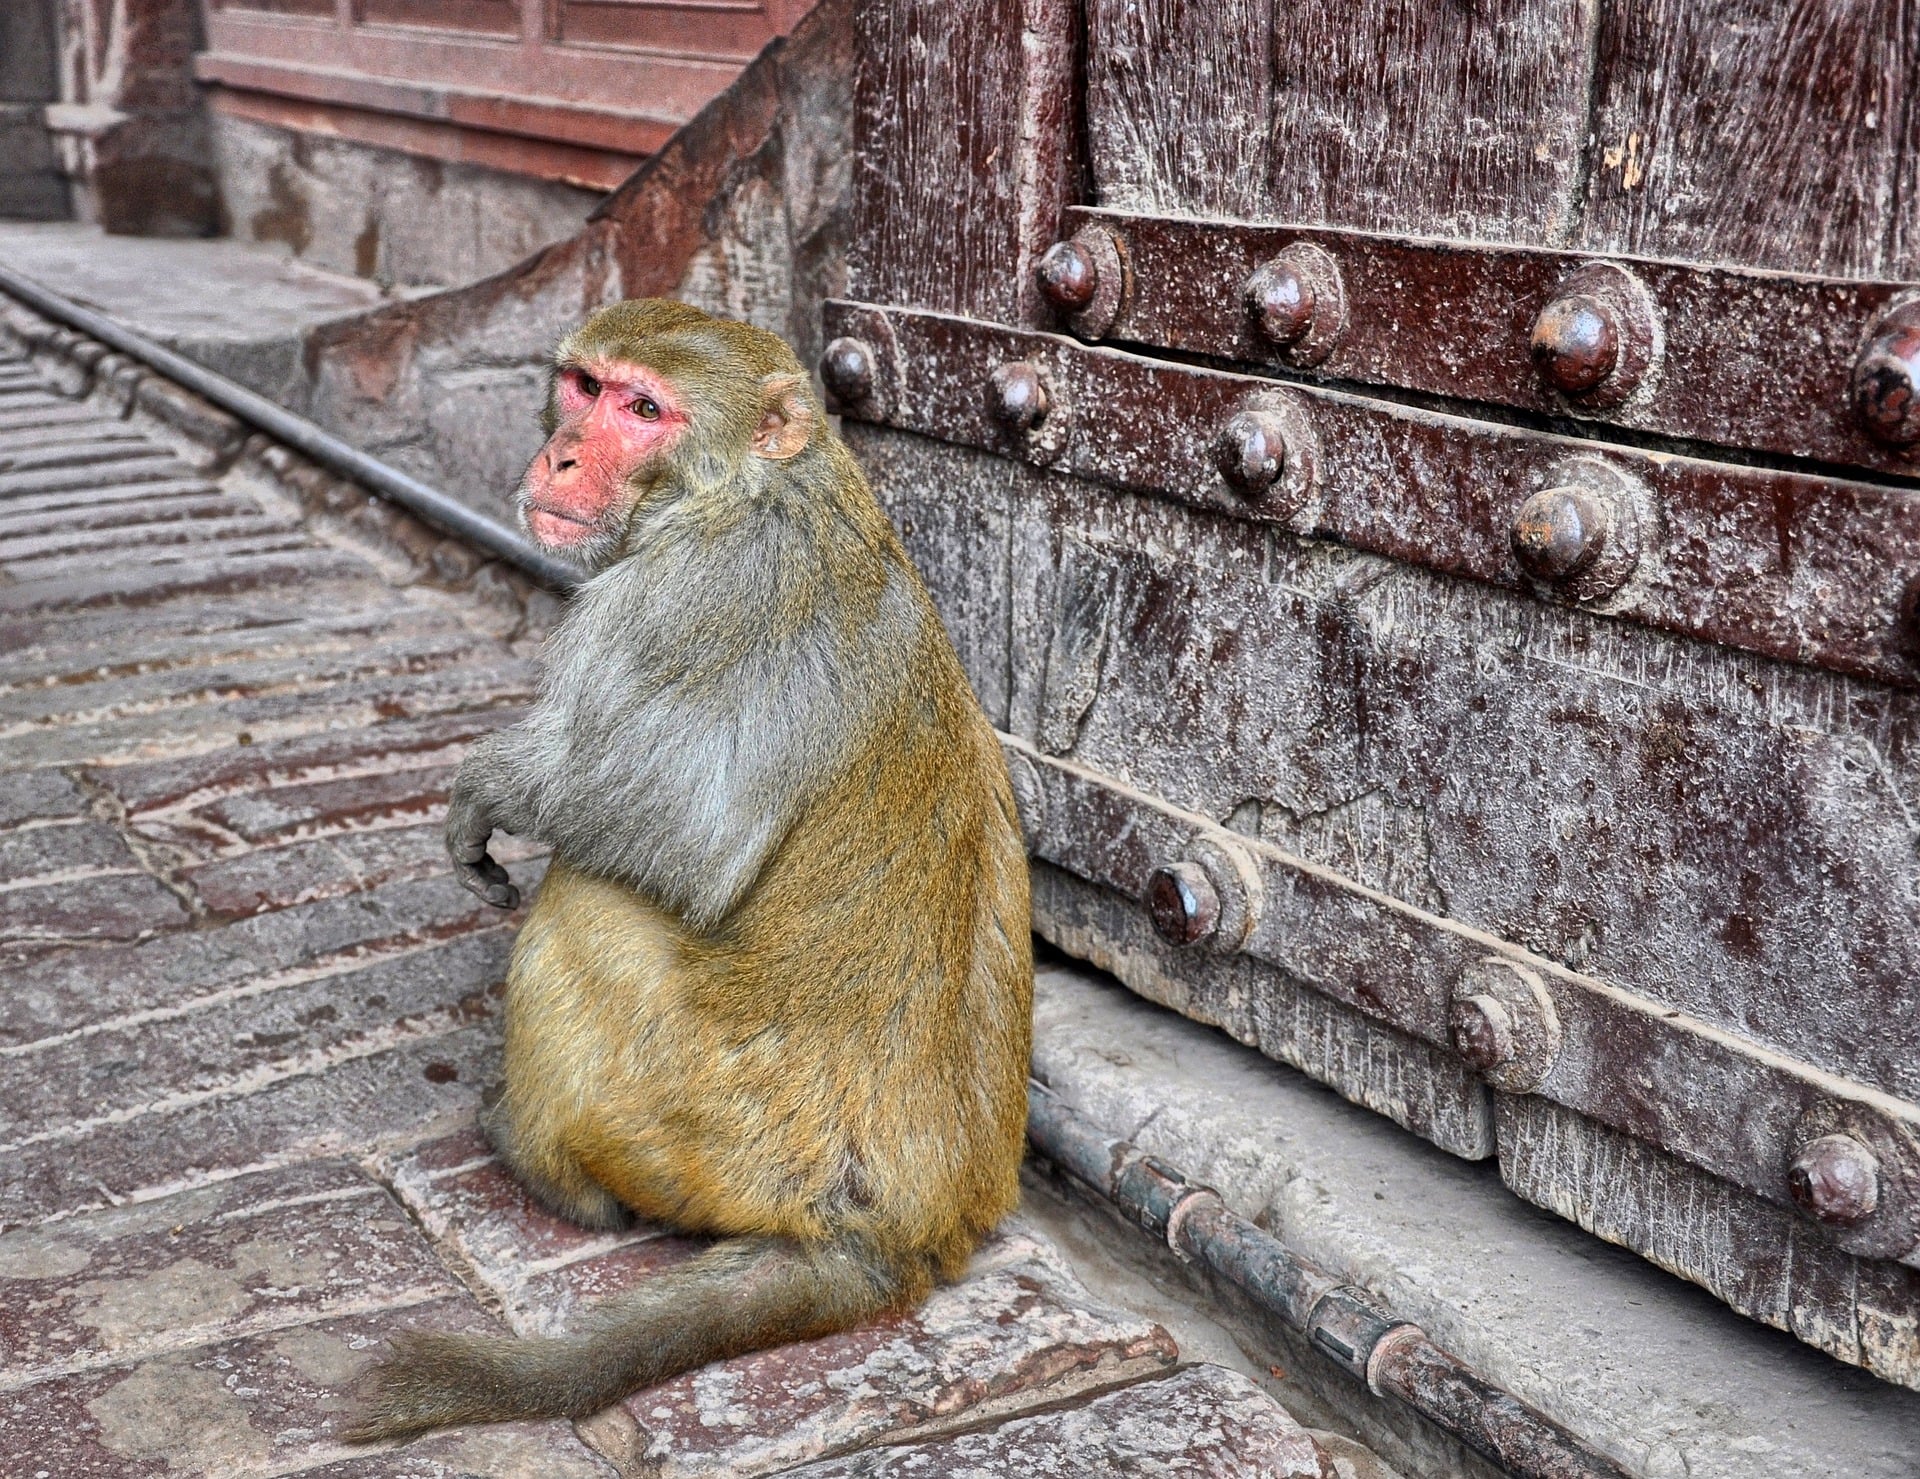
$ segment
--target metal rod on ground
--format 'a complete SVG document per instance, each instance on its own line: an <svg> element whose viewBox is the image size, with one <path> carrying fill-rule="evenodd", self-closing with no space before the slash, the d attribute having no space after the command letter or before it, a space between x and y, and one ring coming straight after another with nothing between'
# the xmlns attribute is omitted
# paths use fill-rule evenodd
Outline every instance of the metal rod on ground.
<svg viewBox="0 0 1920 1479"><path fill-rule="evenodd" d="M1038 1083L1029 1082L1029 1137L1037 1151L1105 1198L1183 1257L1198 1261L1230 1281L1378 1395L1389 1396L1521 1479L1625 1479L1624 1472L1510 1393L1486 1380L1432 1342L1417 1326L1379 1309L1367 1295L1311 1263L1226 1205L1219 1194L1108 1132Z"/></svg>
<svg viewBox="0 0 1920 1479"><path fill-rule="evenodd" d="M211 370L132 331L109 316L84 307L1 265L0 292L137 360L332 471L359 484L455 536L509 562L548 587L563 591L580 582L580 571L546 553L510 527L345 442L309 420Z"/></svg>

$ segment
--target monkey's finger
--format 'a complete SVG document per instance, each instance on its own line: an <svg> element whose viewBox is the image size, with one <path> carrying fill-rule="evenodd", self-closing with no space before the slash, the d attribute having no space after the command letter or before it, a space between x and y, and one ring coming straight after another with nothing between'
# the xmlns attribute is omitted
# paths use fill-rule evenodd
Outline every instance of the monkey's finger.
<svg viewBox="0 0 1920 1479"><path fill-rule="evenodd" d="M490 885L505 885L511 883L506 869L487 854L483 853L480 859L476 860L475 871Z"/></svg>
<svg viewBox="0 0 1920 1479"><path fill-rule="evenodd" d="M478 863L487 856L487 848L493 829L490 817L466 795L456 794L448 809L443 832L446 847L456 863L466 865Z"/></svg>
<svg viewBox="0 0 1920 1479"><path fill-rule="evenodd" d="M484 852L480 859L472 863L458 864L455 870L456 876L463 887L489 904L503 908L515 908L518 901L518 890L511 882L505 869Z"/></svg>
<svg viewBox="0 0 1920 1479"><path fill-rule="evenodd" d="M463 875L460 881L465 888L490 906L509 911L519 905L519 891L513 884L495 884L473 875Z"/></svg>
<svg viewBox="0 0 1920 1479"><path fill-rule="evenodd" d="M457 827L450 823L446 832L446 845L450 855L457 863L470 866L480 864L488 858L488 845L491 835L491 827L483 831L477 829Z"/></svg>

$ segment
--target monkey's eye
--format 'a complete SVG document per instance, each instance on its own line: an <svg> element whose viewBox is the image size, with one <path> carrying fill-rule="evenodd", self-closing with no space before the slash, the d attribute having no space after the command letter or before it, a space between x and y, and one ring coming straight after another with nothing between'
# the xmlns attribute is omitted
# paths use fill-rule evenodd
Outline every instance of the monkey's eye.
<svg viewBox="0 0 1920 1479"><path fill-rule="evenodd" d="M629 408L632 413L644 420L650 421L657 420L660 415L660 408L655 401L647 397L642 397L632 402Z"/></svg>
<svg viewBox="0 0 1920 1479"><path fill-rule="evenodd" d="M598 396L602 387L598 380L584 371L577 370L572 372L577 389L584 395L590 398L594 398Z"/></svg>

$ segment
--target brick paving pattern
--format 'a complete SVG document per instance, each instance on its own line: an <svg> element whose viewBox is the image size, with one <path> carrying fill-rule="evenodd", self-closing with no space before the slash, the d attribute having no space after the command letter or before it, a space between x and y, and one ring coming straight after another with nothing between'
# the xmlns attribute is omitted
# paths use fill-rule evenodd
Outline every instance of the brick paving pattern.
<svg viewBox="0 0 1920 1479"><path fill-rule="evenodd" d="M511 719L529 697L536 637L502 583L458 549L384 549L299 496L302 471L192 404L171 423L211 426L212 452L111 412L180 394L28 358L0 358L0 1086L0 1472L30 1479L148 1475L507 1476L837 1474L1317 1474L1307 1436L1251 1385L1214 1368L1177 1369L1174 1344L1156 1324L1092 1300L1047 1241L1014 1224L991 1241L967 1278L909 1317L691 1372L582 1424L521 1424L444 1433L384 1452L339 1443L340 1391L398 1327L556 1332L588 1304L686 1256L693 1244L658 1229L591 1235L541 1212L493 1160L472 1124L480 1092L495 1073L496 1013L514 920L475 904L446 877L438 833L445 792L465 742ZM347 509L366 528L409 544L385 510ZM523 889L539 878L540 857L506 854Z"/></svg>

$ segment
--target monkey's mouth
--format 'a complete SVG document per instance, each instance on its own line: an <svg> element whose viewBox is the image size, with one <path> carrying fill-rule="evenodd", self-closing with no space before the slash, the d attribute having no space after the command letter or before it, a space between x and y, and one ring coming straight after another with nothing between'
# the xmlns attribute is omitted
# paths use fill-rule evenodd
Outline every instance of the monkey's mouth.
<svg viewBox="0 0 1920 1479"><path fill-rule="evenodd" d="M540 543L552 546L569 546L583 542L597 532L597 523L542 505L531 503L526 505L524 517L528 529Z"/></svg>

